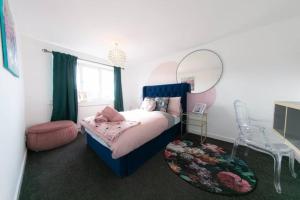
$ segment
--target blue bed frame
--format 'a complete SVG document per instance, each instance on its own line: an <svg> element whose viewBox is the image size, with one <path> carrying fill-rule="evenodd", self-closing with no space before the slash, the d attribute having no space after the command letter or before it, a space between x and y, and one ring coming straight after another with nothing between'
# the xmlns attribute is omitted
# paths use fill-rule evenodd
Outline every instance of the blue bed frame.
<svg viewBox="0 0 300 200"><path fill-rule="evenodd" d="M138 148L126 155L117 159L113 159L111 150L101 144L94 139L88 134L86 134L87 143L106 164L112 169L114 173L121 177L127 176L131 174L135 171L144 163L154 155L161 150L180 133L180 128L181 124L180 123L176 125L165 131L155 138ZM183 112L186 112L187 98L187 93L190 92L190 85L186 83L182 83L178 84L157 85L153 86L143 86L143 97L174 97L181 96L181 103Z"/></svg>

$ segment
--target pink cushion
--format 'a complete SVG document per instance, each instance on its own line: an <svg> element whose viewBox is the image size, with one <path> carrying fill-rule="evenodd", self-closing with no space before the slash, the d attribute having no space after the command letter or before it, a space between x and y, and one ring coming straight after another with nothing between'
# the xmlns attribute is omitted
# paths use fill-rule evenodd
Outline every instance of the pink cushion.
<svg viewBox="0 0 300 200"><path fill-rule="evenodd" d="M155 109L156 105L156 101L152 98L150 98L146 97L143 101L140 107L140 109L148 111L153 111Z"/></svg>
<svg viewBox="0 0 300 200"><path fill-rule="evenodd" d="M168 113L176 116L180 116L181 110L181 105L180 100L181 102L181 97L170 97L169 100L169 102L167 110Z"/></svg>
<svg viewBox="0 0 300 200"><path fill-rule="evenodd" d="M52 149L66 144L70 142L76 138L78 132L77 127L75 123L71 121L57 121L53 122L49 122L33 126L28 129L26 133L27 139L27 147L32 150L36 151L40 151Z"/></svg>
<svg viewBox="0 0 300 200"><path fill-rule="evenodd" d="M97 117L98 116L102 115L103 117L107 118L107 120L111 122L115 122L124 121L125 119L123 115L122 115L117 111L113 108L109 106L106 106L102 111L97 113Z"/></svg>
<svg viewBox="0 0 300 200"><path fill-rule="evenodd" d="M107 122L108 120L106 117L101 114L100 115L96 115L94 120L95 120L96 123Z"/></svg>

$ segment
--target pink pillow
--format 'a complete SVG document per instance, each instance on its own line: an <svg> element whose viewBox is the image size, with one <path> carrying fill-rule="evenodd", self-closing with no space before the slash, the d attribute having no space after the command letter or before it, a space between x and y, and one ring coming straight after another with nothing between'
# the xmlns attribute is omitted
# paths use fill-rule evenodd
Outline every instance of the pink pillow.
<svg viewBox="0 0 300 200"><path fill-rule="evenodd" d="M122 115L117 111L113 108L109 106L106 106L101 112L97 113L97 116L101 116L102 114L102 119L106 119L105 118L110 122L115 122L124 121L125 119L123 115Z"/></svg>
<svg viewBox="0 0 300 200"><path fill-rule="evenodd" d="M103 114L97 115L100 113L96 113L98 114L96 115L94 121L97 123L106 122L109 120L107 118L102 115Z"/></svg>
<svg viewBox="0 0 300 200"><path fill-rule="evenodd" d="M140 109L148 111L153 111L155 109L156 105L156 101L152 98L150 98L146 97L143 101L140 107Z"/></svg>
<svg viewBox="0 0 300 200"><path fill-rule="evenodd" d="M180 100L181 102L181 97L170 97L169 100L169 102L167 110L168 113L179 117L181 112L181 105Z"/></svg>

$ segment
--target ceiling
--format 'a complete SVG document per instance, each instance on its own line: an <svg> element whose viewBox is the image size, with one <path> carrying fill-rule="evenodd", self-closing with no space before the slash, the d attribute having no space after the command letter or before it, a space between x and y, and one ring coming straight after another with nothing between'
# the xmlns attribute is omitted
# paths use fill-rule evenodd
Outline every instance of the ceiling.
<svg viewBox="0 0 300 200"><path fill-rule="evenodd" d="M23 34L84 53L107 59L107 51L113 47L114 42L118 42L120 47L126 52L128 59L128 65L140 64L190 48L213 41L233 33L243 31L299 15L300 0L294 0L181 0L68 0L10 0L12 9L19 31Z"/></svg>

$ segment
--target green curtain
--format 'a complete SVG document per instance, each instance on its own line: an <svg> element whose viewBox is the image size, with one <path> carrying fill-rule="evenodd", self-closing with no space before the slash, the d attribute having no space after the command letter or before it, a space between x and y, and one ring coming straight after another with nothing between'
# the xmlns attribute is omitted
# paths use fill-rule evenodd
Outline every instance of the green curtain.
<svg viewBox="0 0 300 200"><path fill-rule="evenodd" d="M121 81L121 68L119 67L114 67L114 108L119 111L124 111L123 104L122 88Z"/></svg>
<svg viewBox="0 0 300 200"><path fill-rule="evenodd" d="M57 52L53 52L53 107L51 121L66 120L71 120L77 123L78 106L77 91L76 81L76 77L77 57Z"/></svg>

